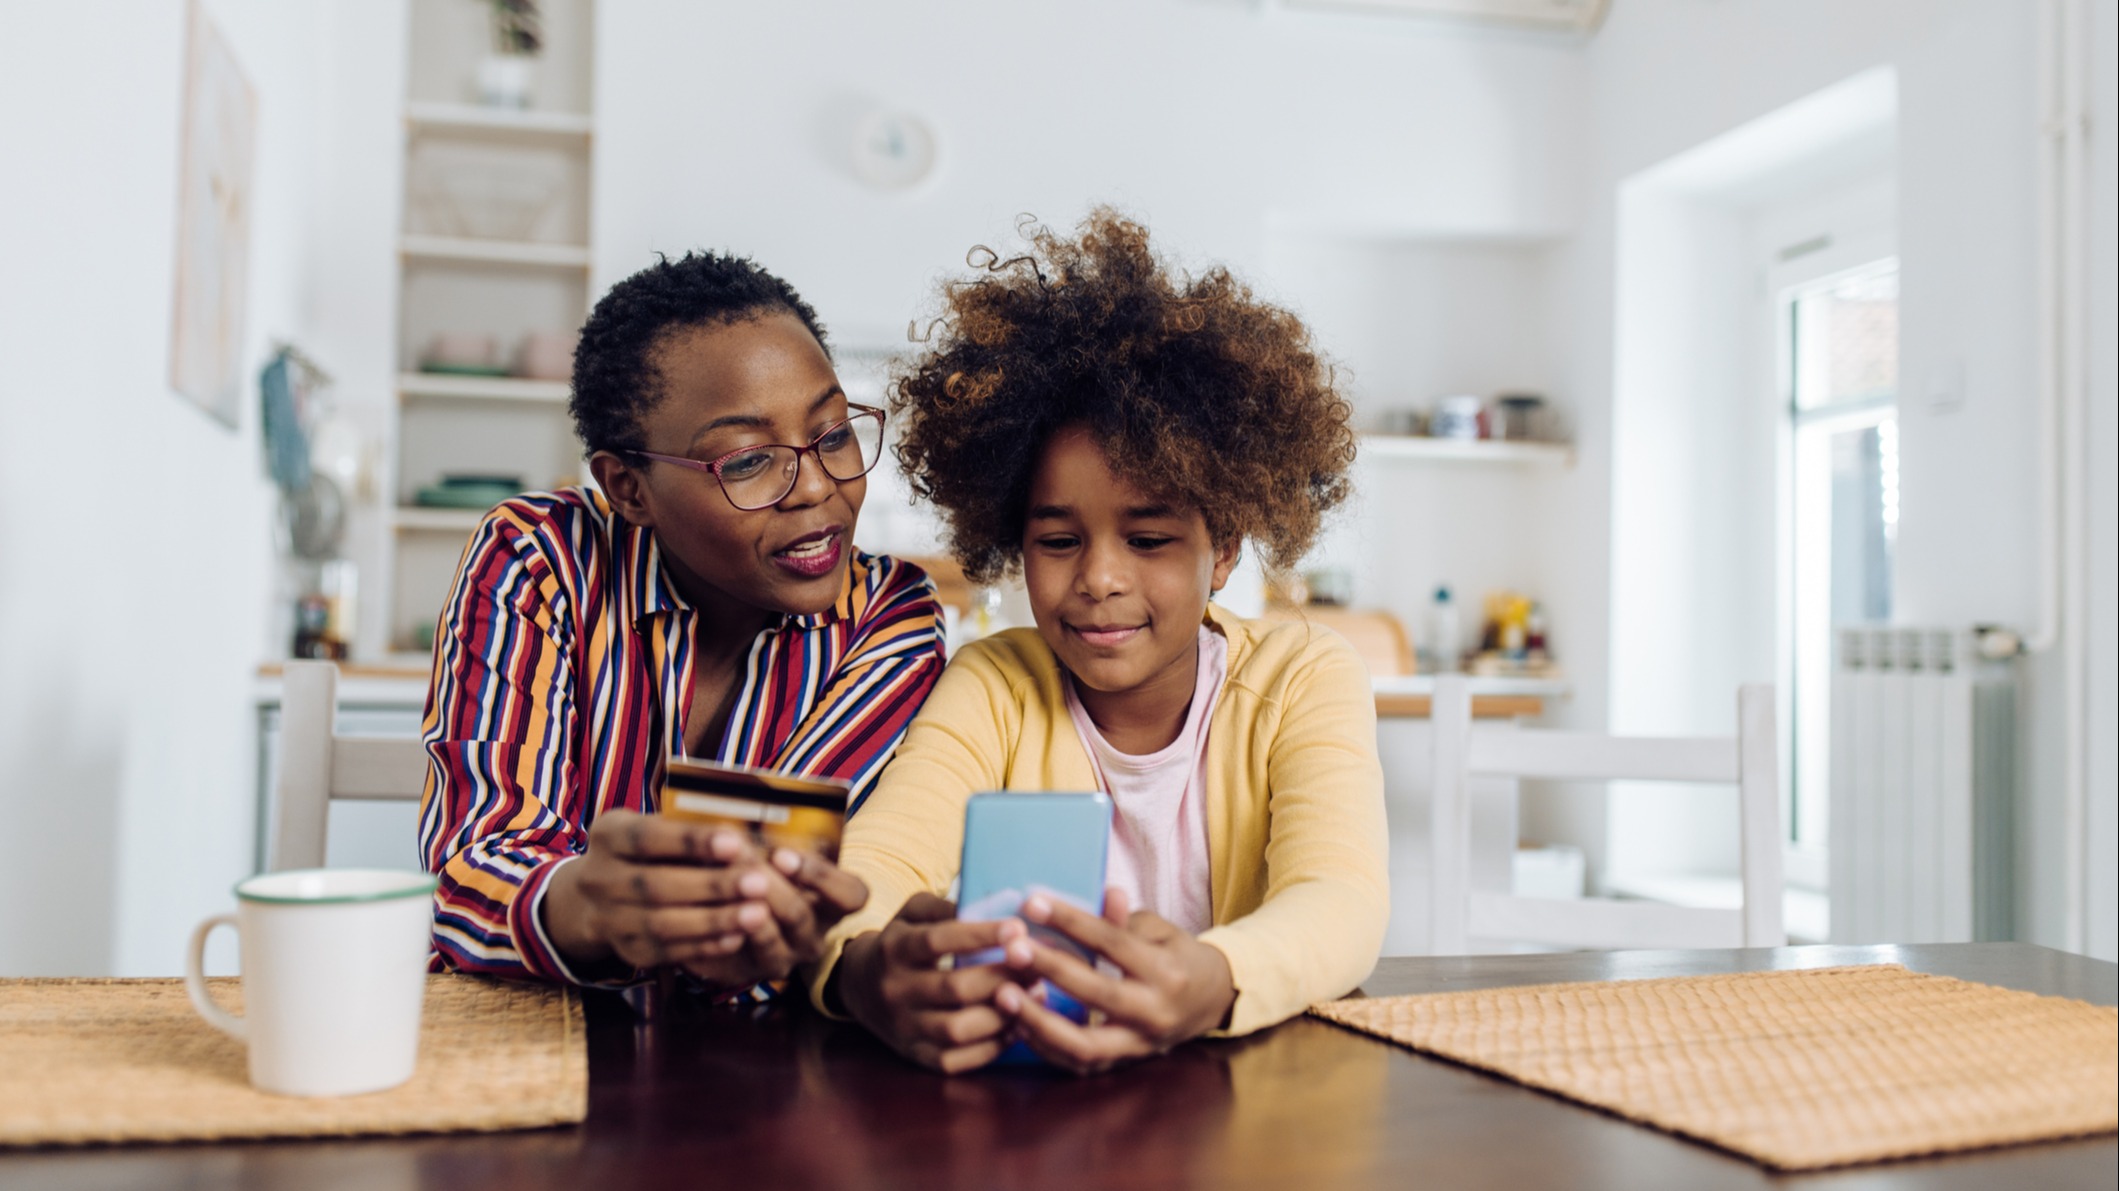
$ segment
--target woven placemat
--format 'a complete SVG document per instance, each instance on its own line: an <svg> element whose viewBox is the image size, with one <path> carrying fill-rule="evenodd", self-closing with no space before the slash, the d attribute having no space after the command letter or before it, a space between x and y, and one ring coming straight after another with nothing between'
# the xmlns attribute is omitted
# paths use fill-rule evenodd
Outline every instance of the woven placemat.
<svg viewBox="0 0 2119 1191"><path fill-rule="evenodd" d="M1898 964L1539 986L1339 1001L1311 1008L1316 1016L1791 1171L2105 1133L2119 1129L2119 1009L1908 971Z"/></svg>
<svg viewBox="0 0 2119 1191"><path fill-rule="evenodd" d="M587 1059L581 1001L571 989L500 982L462 975L430 975L424 1004L420 1055L413 1079L395 1089L358 1096L314 1098L269 1095L250 1088L244 1048L196 1016L180 979L37 979L0 981L0 1146L12 1146L507 1130L577 1122L587 1114ZM240 1009L240 981L212 979L217 1002Z"/></svg>

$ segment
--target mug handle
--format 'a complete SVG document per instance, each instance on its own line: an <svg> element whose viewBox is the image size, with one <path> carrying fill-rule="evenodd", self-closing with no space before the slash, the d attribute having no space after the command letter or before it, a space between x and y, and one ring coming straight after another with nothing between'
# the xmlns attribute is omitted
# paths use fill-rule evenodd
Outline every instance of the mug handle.
<svg viewBox="0 0 2119 1191"><path fill-rule="evenodd" d="M211 1025L240 1041L247 1041L247 1025L244 1018L227 1012L212 1000L206 985L203 970L204 949L209 936L216 927L224 925L240 930L237 917L231 913L211 917L200 923L192 934L188 950L185 975L186 989L193 1007Z"/></svg>

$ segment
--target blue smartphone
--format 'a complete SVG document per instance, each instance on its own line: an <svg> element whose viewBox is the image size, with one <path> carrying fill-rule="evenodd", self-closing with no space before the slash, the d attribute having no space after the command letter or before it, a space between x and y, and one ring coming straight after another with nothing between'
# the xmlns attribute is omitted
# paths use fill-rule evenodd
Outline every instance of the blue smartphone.
<svg viewBox="0 0 2119 1191"><path fill-rule="evenodd" d="M987 792L974 795L967 801L957 914L962 921L994 921L1017 915L1028 894L1043 893L1094 914L1102 914L1112 808L1109 798L1102 793ZM1047 985L1047 1006L1077 1022L1087 1021L1088 1009L1060 989ZM1032 925L1033 936L1047 945L1069 949L1093 964L1095 958L1078 944L1047 927ZM1017 1043L997 1061L1004 1063L1041 1062L1027 1047ZM962 956L959 964L997 963L1002 957L997 949Z"/></svg>

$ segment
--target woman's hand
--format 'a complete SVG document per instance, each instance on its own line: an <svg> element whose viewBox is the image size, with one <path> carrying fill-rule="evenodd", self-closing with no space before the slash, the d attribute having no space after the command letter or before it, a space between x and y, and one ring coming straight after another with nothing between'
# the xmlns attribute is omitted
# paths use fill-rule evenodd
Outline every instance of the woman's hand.
<svg viewBox="0 0 2119 1191"><path fill-rule="evenodd" d="M954 903L923 892L913 896L882 931L864 934L848 943L832 978L839 1001L848 1013L908 1059L945 1073L963 1072L990 1063L1006 1046L1009 1020L992 1003L997 990L1025 977L1020 970L1033 959L1026 926L1016 918L977 923L956 921ZM943 958L1002 947L1006 962L940 969Z"/></svg>
<svg viewBox="0 0 2119 1191"><path fill-rule="evenodd" d="M1152 913L1129 912L1123 891L1108 889L1102 918L1039 894L1026 899L1022 915L1031 922L1050 927L1117 965L1122 975L1107 975L1068 950L1033 942L1028 970L1103 1015L1103 1021L1080 1025L1045 1006L1039 998L1012 984L996 990L995 1005L1014 1019L1015 1033L1053 1064L1085 1075L1159 1053L1219 1026L1227 1019L1237 993L1223 953Z"/></svg>
<svg viewBox="0 0 2119 1191"><path fill-rule="evenodd" d="M596 817L585 856L560 866L547 885L541 910L547 934L569 964L584 972L621 963L634 969L676 964L717 987L734 988L787 975L797 963L816 958L828 927L866 902L866 885L826 860L779 848L766 858L738 831L625 811L610 811Z"/></svg>

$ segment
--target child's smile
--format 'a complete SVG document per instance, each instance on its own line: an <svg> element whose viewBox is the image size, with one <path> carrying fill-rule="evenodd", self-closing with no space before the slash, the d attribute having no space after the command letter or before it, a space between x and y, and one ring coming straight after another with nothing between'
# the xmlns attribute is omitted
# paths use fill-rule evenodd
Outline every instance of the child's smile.
<svg viewBox="0 0 2119 1191"><path fill-rule="evenodd" d="M1039 632L1074 679L1084 707L1114 746L1130 752L1151 752L1174 739L1195 686L1198 634L1208 601L1226 579L1237 557L1235 544L1216 547L1199 511L1143 492L1112 470L1102 448L1086 428L1070 427L1053 434L1030 484L1023 551L1026 585Z"/></svg>
<svg viewBox="0 0 2119 1191"><path fill-rule="evenodd" d="M1126 625L1082 625L1066 624L1066 628L1091 647L1103 649L1115 649L1136 638L1148 626L1144 624Z"/></svg>

